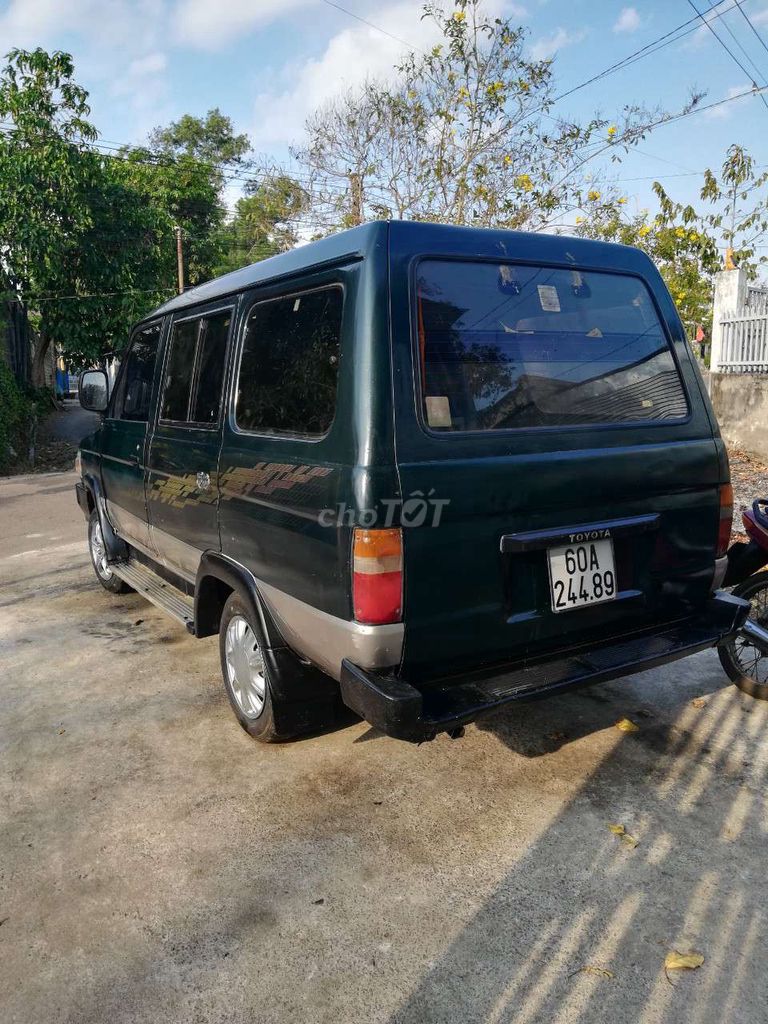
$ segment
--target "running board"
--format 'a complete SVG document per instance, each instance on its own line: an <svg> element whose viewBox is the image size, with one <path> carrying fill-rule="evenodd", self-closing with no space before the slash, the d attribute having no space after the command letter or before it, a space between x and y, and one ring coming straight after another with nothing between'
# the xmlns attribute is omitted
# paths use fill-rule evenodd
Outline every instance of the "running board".
<svg viewBox="0 0 768 1024"><path fill-rule="evenodd" d="M178 589L140 562L133 560L122 562L109 563L113 574L125 582L139 594L184 625L190 633L194 633L194 607L192 601L180 593Z"/></svg>

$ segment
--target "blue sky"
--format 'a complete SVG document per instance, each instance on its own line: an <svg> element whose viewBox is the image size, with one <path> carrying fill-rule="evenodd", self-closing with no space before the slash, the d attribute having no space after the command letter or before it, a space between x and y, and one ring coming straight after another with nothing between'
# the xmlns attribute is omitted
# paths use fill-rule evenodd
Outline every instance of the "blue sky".
<svg viewBox="0 0 768 1024"><path fill-rule="evenodd" d="M369 27L323 0L0 0L0 54L15 46L65 49L75 56L78 79L91 93L92 117L104 140L134 143L143 140L148 130L188 112L200 114L217 105L253 137L257 151L285 159L289 142L301 140L304 118L317 104L370 75L385 75L406 47L391 36L420 48L433 40L427 23L421 20L421 3L408 0L339 0L341 6L378 27ZM728 12L710 22L745 66L747 61L724 26L728 26L756 65L746 76L702 23L678 41L558 103L557 112L585 120L597 111L609 117L629 102L678 110L694 88L707 91L706 104L751 88L750 75L762 85L768 80L768 54L732 0L722 0L711 12ZM554 58L558 92L567 90L696 16L688 0L648 0L631 4L601 0L485 0L489 12L506 14L528 29L531 55ZM613 172L622 183L630 209L652 205L649 179L657 176L676 199L694 201L704 167L719 165L729 144L745 144L759 164L768 164L768 109L758 97L750 97L657 129ZM768 46L768 0L739 0L743 8ZM712 0L694 0L703 12Z"/></svg>

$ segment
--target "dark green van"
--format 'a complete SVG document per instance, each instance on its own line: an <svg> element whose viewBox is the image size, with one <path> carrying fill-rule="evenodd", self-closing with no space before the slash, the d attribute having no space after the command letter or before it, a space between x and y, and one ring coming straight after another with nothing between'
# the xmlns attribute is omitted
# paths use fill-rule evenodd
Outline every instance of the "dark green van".
<svg viewBox="0 0 768 1024"><path fill-rule="evenodd" d="M109 591L132 588L179 619L194 636L219 635L224 685L239 721L257 739L279 739L330 725L340 701L391 736L417 741L460 728L490 708L645 669L706 648L732 636L746 613L743 604L718 591L730 531L731 499L726 452L675 308L653 264L638 250L566 237L396 222L372 223L280 255L195 288L167 303L135 327L109 399L106 375L90 370L81 378L81 402L104 413L100 429L82 442L78 501L88 519L90 549L97 577Z"/></svg>

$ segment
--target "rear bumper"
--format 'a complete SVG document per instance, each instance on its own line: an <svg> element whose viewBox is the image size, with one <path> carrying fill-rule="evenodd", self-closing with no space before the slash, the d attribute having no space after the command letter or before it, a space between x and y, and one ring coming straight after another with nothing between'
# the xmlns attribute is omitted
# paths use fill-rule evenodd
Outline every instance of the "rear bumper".
<svg viewBox="0 0 768 1024"><path fill-rule="evenodd" d="M725 593L717 591L698 616L673 623L653 632L616 639L608 644L572 651L556 659L435 681L417 687L397 675L364 670L346 659L342 662L341 691L345 704L379 730L395 738L416 742L432 739L439 732L450 731L470 722L483 714L515 701L539 699L574 687L605 681L650 669L714 646L734 635L747 617L749 603Z"/></svg>

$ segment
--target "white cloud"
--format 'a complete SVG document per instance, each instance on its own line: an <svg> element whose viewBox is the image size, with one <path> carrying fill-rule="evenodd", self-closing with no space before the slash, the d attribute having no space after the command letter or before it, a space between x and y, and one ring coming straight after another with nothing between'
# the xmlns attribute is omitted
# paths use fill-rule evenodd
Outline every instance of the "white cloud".
<svg viewBox="0 0 768 1024"><path fill-rule="evenodd" d="M154 52L134 60L128 65L128 75L137 77L149 75L159 74L165 71L167 67L167 59L164 53Z"/></svg>
<svg viewBox="0 0 768 1024"><path fill-rule="evenodd" d="M65 4L59 0L12 0L5 11L0 14L0 52L15 46L27 48L60 43L60 33L77 33L99 44L102 50L113 47L136 52L156 45L155 39L163 34L165 15L164 0L69 0Z"/></svg>
<svg viewBox="0 0 768 1024"><path fill-rule="evenodd" d="M745 95L741 100L735 100L729 103L725 103L713 109L704 112L705 118L723 120L730 117L735 112L735 108L740 107L751 98ZM731 99L752 89L752 83L743 83L729 88L726 94L722 99ZM709 102L717 102L713 100Z"/></svg>
<svg viewBox="0 0 768 1024"><path fill-rule="evenodd" d="M243 33L287 15L293 11L312 2L312 0L219 0L213 3L209 0L179 0L173 15L173 19L180 41L205 49L215 49L235 39Z"/></svg>
<svg viewBox="0 0 768 1024"><path fill-rule="evenodd" d="M353 24L331 38L322 54L301 64L289 64L277 75L278 87L257 96L254 103L255 117L251 132L256 148L262 149L295 141L301 134L306 117L320 105L371 78L388 77L393 71L393 67L406 51L407 47L390 36L362 24ZM393 36L400 36L416 47L425 47L436 41L439 29L430 21L420 19L420 0L406 0L380 9L376 15L376 25Z"/></svg>
<svg viewBox="0 0 768 1024"><path fill-rule="evenodd" d="M570 32L560 26L555 32L548 36L540 38L534 42L530 49L532 60L543 60L551 58L560 50L567 46L576 44L584 39L587 33L585 29L574 32Z"/></svg>
<svg viewBox="0 0 768 1024"><path fill-rule="evenodd" d="M641 24L641 20L637 10L633 7L624 7L621 11L619 16L613 27L614 33L631 33L637 30Z"/></svg>

